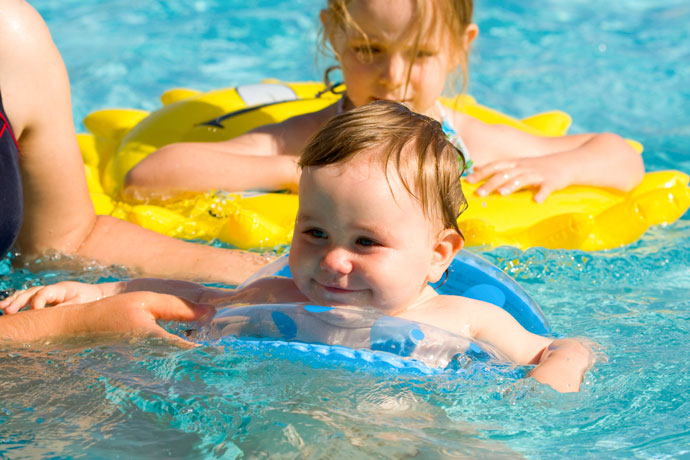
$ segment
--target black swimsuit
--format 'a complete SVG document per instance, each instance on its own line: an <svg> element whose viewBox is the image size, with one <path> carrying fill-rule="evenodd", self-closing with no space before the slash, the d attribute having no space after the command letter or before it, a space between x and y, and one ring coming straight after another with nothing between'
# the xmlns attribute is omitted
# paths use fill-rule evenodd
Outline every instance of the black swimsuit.
<svg viewBox="0 0 690 460"><path fill-rule="evenodd" d="M16 239L21 226L23 214L23 200L21 178L19 168L19 149L2 103L2 99L0 94L0 259L4 258Z"/></svg>

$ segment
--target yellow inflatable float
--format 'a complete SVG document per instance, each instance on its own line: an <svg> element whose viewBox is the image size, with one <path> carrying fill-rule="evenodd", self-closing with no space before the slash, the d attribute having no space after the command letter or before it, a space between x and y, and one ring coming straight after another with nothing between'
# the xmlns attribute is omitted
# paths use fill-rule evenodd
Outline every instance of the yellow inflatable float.
<svg viewBox="0 0 690 460"><path fill-rule="evenodd" d="M84 122L90 133L79 134L79 139L90 191L97 213L112 215L168 235L186 239L219 240L239 248L265 249L289 243L292 237L292 227L297 210L297 197L291 194L275 193L262 194L213 192L185 196L156 203L125 203L119 197L125 176L132 167L163 144L184 141L218 141L232 138L257 126L280 121L295 115L321 109L335 102L339 96L325 89L322 83L286 83L266 81L260 84L217 90L206 93L185 89L170 90L162 95L163 107L151 113L129 109L102 110L88 115ZM612 248L636 241L650 226L676 221L690 206L689 176L677 171L661 171L647 174L641 184L629 193L600 188L572 186L552 194L543 204L534 203L532 191L522 191L506 197L496 195L480 198L473 193L477 185L464 184L470 207L458 220L466 238L466 245L509 245L521 248L535 247L592 250ZM570 116L560 111L549 112L518 120L478 104L467 94L443 100L446 105L490 123L504 123L535 134L548 135L564 135L570 124ZM641 152L642 145L629 141Z"/></svg>

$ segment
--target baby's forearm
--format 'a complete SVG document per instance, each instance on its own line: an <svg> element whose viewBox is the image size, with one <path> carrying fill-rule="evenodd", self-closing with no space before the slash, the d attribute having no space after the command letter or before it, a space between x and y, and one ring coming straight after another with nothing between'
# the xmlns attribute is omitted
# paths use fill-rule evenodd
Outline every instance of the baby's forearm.
<svg viewBox="0 0 690 460"><path fill-rule="evenodd" d="M152 278L141 278L132 280L101 284L102 297L109 297L117 294L131 292L146 291L174 295L196 303L206 303L208 299L223 294L234 291L229 291L221 289L210 288L197 283L179 280L172 280Z"/></svg>
<svg viewBox="0 0 690 460"><path fill-rule="evenodd" d="M530 376L541 382L549 385L560 392L577 392L586 372L593 363L593 354L591 348L581 341L576 339L560 339L552 342L543 352L538 365L531 371Z"/></svg>

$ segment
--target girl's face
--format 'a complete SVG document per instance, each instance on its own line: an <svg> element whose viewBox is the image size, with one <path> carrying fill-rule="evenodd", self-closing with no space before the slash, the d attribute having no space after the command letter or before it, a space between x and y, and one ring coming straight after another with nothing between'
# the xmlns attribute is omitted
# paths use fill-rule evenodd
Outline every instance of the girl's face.
<svg viewBox="0 0 690 460"><path fill-rule="evenodd" d="M391 170L387 181L381 166L372 162L370 154L363 152L345 164L305 168L300 180L299 209L290 254L290 266L295 283L302 293L314 303L324 305L344 305L375 308L387 314L397 314L418 302L427 282L437 281L449 264L456 248L449 249L444 240L446 231L439 232L424 213L420 204L407 191L395 172Z"/></svg>
<svg viewBox="0 0 690 460"><path fill-rule="evenodd" d="M354 0L348 3L348 8L353 20L368 39L352 26L344 33L332 38L332 46L339 57L348 95L356 107L381 99L401 102L417 112L429 115L436 101L443 91L448 74L459 65L459 58L450 45L452 41L444 37L445 31L441 25L432 29L430 13L422 23L422 32L415 26L416 0ZM415 46L416 37L419 36L419 44Z"/></svg>

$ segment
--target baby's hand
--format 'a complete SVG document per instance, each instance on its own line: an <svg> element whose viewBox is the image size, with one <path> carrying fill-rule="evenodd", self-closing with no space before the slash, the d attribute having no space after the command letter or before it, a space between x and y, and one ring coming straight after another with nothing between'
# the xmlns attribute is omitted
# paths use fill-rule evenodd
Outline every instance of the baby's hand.
<svg viewBox="0 0 690 460"><path fill-rule="evenodd" d="M91 302L98 300L104 296L100 286L86 283L65 281L53 285L43 286L37 286L16 292L0 302L0 310L4 310L5 314L12 314L17 312L25 306L30 305L32 309L41 309L49 305L57 306L70 304Z"/></svg>
<svg viewBox="0 0 690 460"><path fill-rule="evenodd" d="M495 191L502 195L507 195L526 188L536 188L537 191L534 196L534 200L539 203L544 201L551 193L570 185L566 172L560 162L548 156L525 158L492 162L481 166L475 166L475 171L466 178L469 183L476 183L485 179L487 181L479 187L476 192L480 196L486 196Z"/></svg>
<svg viewBox="0 0 690 460"><path fill-rule="evenodd" d="M538 365L528 374L538 381L549 385L559 392L576 392L580 390L580 386L586 372L594 364L595 356L592 350L593 343L587 340L567 338L553 341L543 352Z"/></svg>

